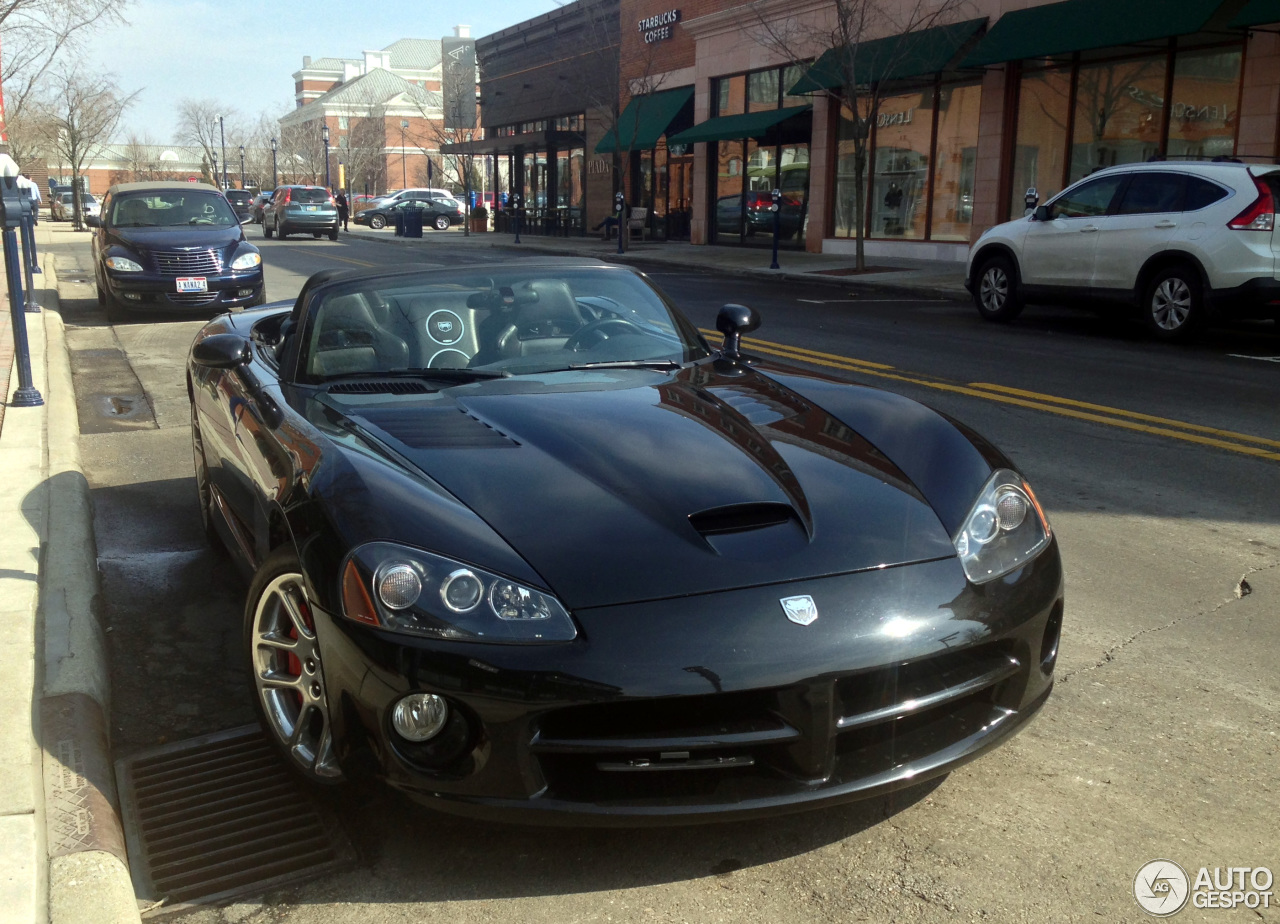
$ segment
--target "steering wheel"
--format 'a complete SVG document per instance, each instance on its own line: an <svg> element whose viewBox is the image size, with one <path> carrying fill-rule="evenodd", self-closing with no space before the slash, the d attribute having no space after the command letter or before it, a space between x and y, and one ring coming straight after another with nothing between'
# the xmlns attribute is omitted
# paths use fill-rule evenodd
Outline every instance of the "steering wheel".
<svg viewBox="0 0 1280 924"><path fill-rule="evenodd" d="M646 334L645 330L635 323L620 317L610 317L591 322L579 329L566 340L563 349L576 352L582 351L586 342L585 349L590 350L614 335L632 333Z"/></svg>

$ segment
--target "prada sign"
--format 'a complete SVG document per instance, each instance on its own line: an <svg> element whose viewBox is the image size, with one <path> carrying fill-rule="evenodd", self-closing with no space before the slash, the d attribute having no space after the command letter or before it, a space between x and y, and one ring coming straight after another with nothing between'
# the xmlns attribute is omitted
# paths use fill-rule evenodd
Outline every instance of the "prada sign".
<svg viewBox="0 0 1280 924"><path fill-rule="evenodd" d="M680 20L681 14L680 9L673 9L638 21L638 30L644 34L644 40L646 44L650 44L672 38L672 26Z"/></svg>

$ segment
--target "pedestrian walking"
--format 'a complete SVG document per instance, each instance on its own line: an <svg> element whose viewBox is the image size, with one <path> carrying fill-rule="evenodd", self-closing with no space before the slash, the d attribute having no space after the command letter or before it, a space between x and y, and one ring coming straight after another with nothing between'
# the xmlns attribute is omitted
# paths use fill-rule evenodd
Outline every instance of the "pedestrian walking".
<svg viewBox="0 0 1280 924"><path fill-rule="evenodd" d="M335 200L338 210L339 220L344 231L349 230L348 226L349 212L348 200L343 190L339 190L335 196Z"/></svg>

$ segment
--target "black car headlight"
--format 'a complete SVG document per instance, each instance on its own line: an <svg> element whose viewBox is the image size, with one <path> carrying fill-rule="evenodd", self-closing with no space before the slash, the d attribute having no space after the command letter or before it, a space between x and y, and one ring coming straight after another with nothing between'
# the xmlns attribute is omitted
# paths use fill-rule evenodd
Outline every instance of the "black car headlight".
<svg viewBox="0 0 1280 924"><path fill-rule="evenodd" d="M1034 558L1048 546L1051 533L1049 522L1030 487L1019 475L1009 469L998 469L987 481L953 541L967 577L974 584L989 582L1021 567Z"/></svg>
<svg viewBox="0 0 1280 924"><path fill-rule="evenodd" d="M565 608L555 597L514 580L443 556L382 541L361 546L349 555L342 571L342 596L344 616L355 621L406 634L461 641L504 643L539 643L572 641L577 629Z"/></svg>

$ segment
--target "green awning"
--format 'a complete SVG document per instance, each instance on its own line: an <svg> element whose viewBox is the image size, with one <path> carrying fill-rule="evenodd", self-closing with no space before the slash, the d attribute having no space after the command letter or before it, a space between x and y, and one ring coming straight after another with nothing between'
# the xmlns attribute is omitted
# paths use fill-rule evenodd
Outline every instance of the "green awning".
<svg viewBox="0 0 1280 924"><path fill-rule="evenodd" d="M1133 45L1201 31L1224 0L1078 0L1064 0L1057 3L1004 13L962 65L975 67L1016 60L1031 59L1110 47Z"/></svg>
<svg viewBox="0 0 1280 924"><path fill-rule="evenodd" d="M763 137L787 120L809 113L813 107L806 105L751 113L713 118L668 138L668 145Z"/></svg>
<svg viewBox="0 0 1280 924"><path fill-rule="evenodd" d="M988 20L984 17L959 23L930 28L827 50L788 92L790 96L838 88L845 85L847 73L852 72L857 85L922 76L942 72Z"/></svg>
<svg viewBox="0 0 1280 924"><path fill-rule="evenodd" d="M695 89L691 86L632 97L619 117L616 134L611 129L595 148L597 154L612 153L618 148L617 140L619 134L623 140L622 148L628 150L645 150L653 148L683 107L692 100Z"/></svg>
<svg viewBox="0 0 1280 924"><path fill-rule="evenodd" d="M1229 27L1249 27L1263 24L1280 23L1280 0L1251 0L1245 6L1229 23Z"/></svg>

